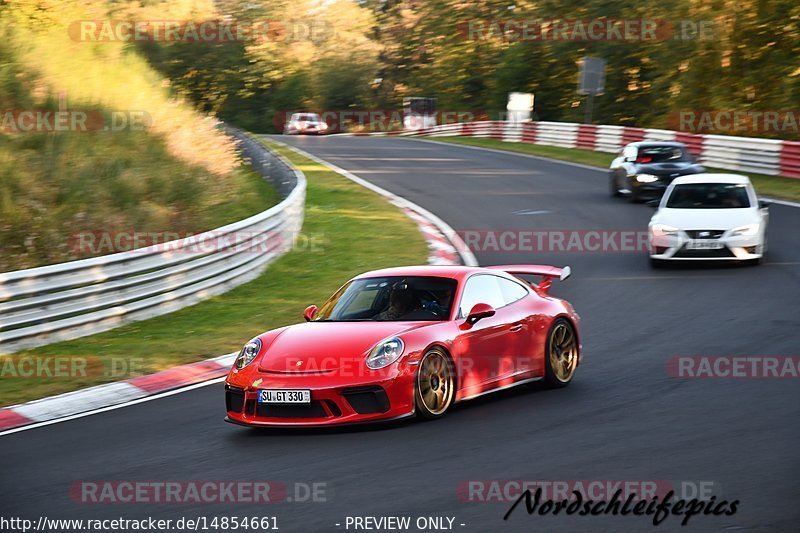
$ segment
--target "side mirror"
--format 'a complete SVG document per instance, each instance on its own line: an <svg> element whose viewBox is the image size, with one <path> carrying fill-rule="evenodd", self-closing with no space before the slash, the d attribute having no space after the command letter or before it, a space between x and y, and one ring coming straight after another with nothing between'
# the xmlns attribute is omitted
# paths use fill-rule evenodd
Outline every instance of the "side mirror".
<svg viewBox="0 0 800 533"><path fill-rule="evenodd" d="M310 305L303 311L303 316L306 321L312 321L315 316L316 316L318 309L316 305Z"/></svg>
<svg viewBox="0 0 800 533"><path fill-rule="evenodd" d="M495 309L491 305L484 303L478 303L473 306L466 319L466 324L473 325L481 319L490 317L495 315Z"/></svg>
<svg viewBox="0 0 800 533"><path fill-rule="evenodd" d="M660 204L660 199L651 199L646 202L646 206L647 205L653 208L658 208Z"/></svg>
<svg viewBox="0 0 800 533"><path fill-rule="evenodd" d="M763 200L763 199L758 201L759 205L759 208L763 208L761 209L768 208L772 203L772 202L768 200Z"/></svg>

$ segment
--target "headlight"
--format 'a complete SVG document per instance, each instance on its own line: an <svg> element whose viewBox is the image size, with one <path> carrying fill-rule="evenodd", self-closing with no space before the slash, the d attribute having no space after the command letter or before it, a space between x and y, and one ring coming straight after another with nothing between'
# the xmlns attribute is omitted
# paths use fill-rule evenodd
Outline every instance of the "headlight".
<svg viewBox="0 0 800 533"><path fill-rule="evenodd" d="M243 368L253 361L260 351L262 346L260 339L256 338L249 342L243 347L238 356L235 363L235 366L238 370Z"/></svg>
<svg viewBox="0 0 800 533"><path fill-rule="evenodd" d="M654 236L672 236L677 235L680 231L678 228L664 224L655 224L651 226L651 230Z"/></svg>
<svg viewBox="0 0 800 533"><path fill-rule="evenodd" d="M386 340L378 344L370 353L366 360L366 365L371 369L381 369L397 361L403 353L404 347L404 342L400 339L396 337Z"/></svg>
<svg viewBox="0 0 800 533"><path fill-rule="evenodd" d="M323 122L324 123L319 124L319 128L323 130L327 129L328 127L327 123Z"/></svg>
<svg viewBox="0 0 800 533"><path fill-rule="evenodd" d="M641 183L650 183L658 181L659 178L656 176L648 174L639 174L636 176L636 180Z"/></svg>
<svg viewBox="0 0 800 533"><path fill-rule="evenodd" d="M731 232L731 236L752 236L757 234L759 230L759 224L748 224L732 230Z"/></svg>

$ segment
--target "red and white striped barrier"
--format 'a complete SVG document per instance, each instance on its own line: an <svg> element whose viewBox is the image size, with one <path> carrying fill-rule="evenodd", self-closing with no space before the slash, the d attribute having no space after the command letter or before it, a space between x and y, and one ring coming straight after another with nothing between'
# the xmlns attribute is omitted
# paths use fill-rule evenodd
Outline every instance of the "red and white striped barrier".
<svg viewBox="0 0 800 533"><path fill-rule="evenodd" d="M619 152L623 146L631 142L646 140L663 141L677 141L686 144L690 153L697 156L702 163L712 167L737 171L800 178L800 142L757 138L685 133L670 130L639 128L625 126L593 125L542 121L542 122L515 123L500 121L483 121L470 123L442 125L400 134L406 136L465 136L570 148L576 148L613 153Z"/></svg>
<svg viewBox="0 0 800 533"><path fill-rule="evenodd" d="M780 165L780 175L795 178L800 178L800 142L787 141L783 141L782 145Z"/></svg>

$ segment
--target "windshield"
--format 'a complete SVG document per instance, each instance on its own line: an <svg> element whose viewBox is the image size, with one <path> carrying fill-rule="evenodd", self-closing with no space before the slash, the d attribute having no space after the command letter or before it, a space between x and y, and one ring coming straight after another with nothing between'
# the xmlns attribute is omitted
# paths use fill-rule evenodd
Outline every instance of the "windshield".
<svg viewBox="0 0 800 533"><path fill-rule="evenodd" d="M644 146L639 148L636 162L641 163L679 162L689 161L689 159L682 149L675 146Z"/></svg>
<svg viewBox="0 0 800 533"><path fill-rule="evenodd" d="M698 183L696 184L683 184L675 186L666 204L667 208L687 209L698 208L719 208L723 209L734 208L745 208L750 207L747 186L743 184L713 183Z"/></svg>
<svg viewBox="0 0 800 533"><path fill-rule="evenodd" d="M315 114L296 114L292 116L292 121L296 121L319 122L319 117Z"/></svg>
<svg viewBox="0 0 800 533"><path fill-rule="evenodd" d="M454 279L438 277L406 276L395 276L358 279L351 281L330 298L321 308L314 321L443 321L449 318L457 283Z"/></svg>

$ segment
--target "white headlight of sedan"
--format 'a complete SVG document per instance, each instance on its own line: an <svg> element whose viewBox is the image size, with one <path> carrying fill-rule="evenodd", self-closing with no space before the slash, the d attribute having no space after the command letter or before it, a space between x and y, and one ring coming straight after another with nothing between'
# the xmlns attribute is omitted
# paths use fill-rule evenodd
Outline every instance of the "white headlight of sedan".
<svg viewBox="0 0 800 533"><path fill-rule="evenodd" d="M760 225L756 223L754 224L748 224L731 230L731 236L752 236L757 234L759 230Z"/></svg>
<svg viewBox="0 0 800 533"><path fill-rule="evenodd" d="M651 226L651 230L654 236L672 236L676 235L680 232L679 228L678 228L664 224L656 223Z"/></svg>

